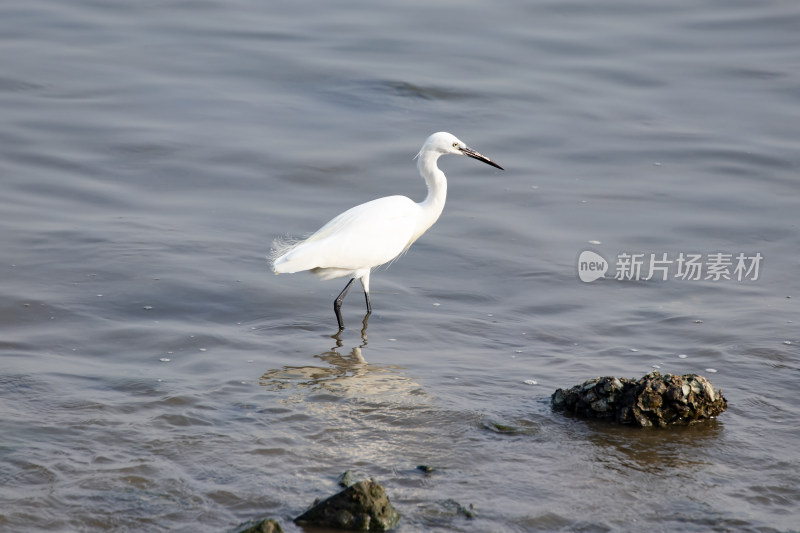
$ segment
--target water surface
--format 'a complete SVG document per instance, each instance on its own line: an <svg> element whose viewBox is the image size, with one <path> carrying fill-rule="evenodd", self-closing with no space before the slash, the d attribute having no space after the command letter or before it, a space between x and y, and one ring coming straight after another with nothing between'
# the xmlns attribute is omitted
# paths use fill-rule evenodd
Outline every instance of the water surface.
<svg viewBox="0 0 800 533"><path fill-rule="evenodd" d="M250 0L129 4L11 0L0 6L0 395L0 531L220 531L259 515L277 516L287 531L301 531L289 521L314 500L336 492L336 477L345 470L383 482L403 518L397 531L797 530L800 355L797 346L800 77L797 67L799 8L794 2L493 2L409 2L380 6L363 2L268 5ZM308 275L273 276L265 258L275 237L306 234L353 204L395 193L421 200L426 192L411 160L428 134L447 130L507 168L504 173L466 158L443 158L451 193L442 218L402 259L372 274L373 312L365 326L362 297L355 288L344 304L345 331L337 340L331 304L345 280L320 282ZM597 375L639 376L656 368L662 372L703 374L724 391L730 410L710 423L669 431L643 431L575 420L550 412L549 394ZM615 262L620 253L763 255L758 279L684 280L614 280ZM606 278L585 284L578 278L578 255L591 249L611 263ZM454 510L451 500L478 510L471 521Z"/></svg>

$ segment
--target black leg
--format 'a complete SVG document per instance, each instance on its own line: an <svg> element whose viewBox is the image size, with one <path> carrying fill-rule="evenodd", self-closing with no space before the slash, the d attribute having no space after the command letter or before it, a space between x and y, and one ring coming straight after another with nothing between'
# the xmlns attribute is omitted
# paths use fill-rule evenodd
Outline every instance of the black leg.
<svg viewBox="0 0 800 533"><path fill-rule="evenodd" d="M334 309L340 331L344 329L344 325L341 313L341 308L343 300L355 279L356 278L351 278L344 288L337 297L334 302Z"/></svg>
<svg viewBox="0 0 800 533"><path fill-rule="evenodd" d="M370 314L372 311L371 304L370 300L369 293L365 291L366 306L367 310L367 314Z"/></svg>

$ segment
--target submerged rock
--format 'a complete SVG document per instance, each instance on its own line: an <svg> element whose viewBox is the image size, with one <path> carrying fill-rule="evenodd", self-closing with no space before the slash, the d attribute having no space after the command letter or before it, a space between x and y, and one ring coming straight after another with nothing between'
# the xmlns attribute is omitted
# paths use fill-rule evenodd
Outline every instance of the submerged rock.
<svg viewBox="0 0 800 533"><path fill-rule="evenodd" d="M566 390L558 389L551 397L551 404L554 409L590 418L611 419L623 424L631 424L643 427L681 425L717 416L727 408L727 402L720 392L704 377L694 374L680 376L669 374L663 375L654 371L637 380L612 377L603 377L590 380Z"/></svg>
<svg viewBox="0 0 800 533"><path fill-rule="evenodd" d="M456 501L452 499L448 499L441 502L442 507L450 510L456 515L460 515L470 520L474 519L478 513L473 504L469 504L468 506L465 506Z"/></svg>
<svg viewBox="0 0 800 533"><path fill-rule="evenodd" d="M399 514L391 504L382 486L371 479L353 484L337 494L317 504L295 519L295 523L350 530L365 531L388 531L396 525L400 518Z"/></svg>
<svg viewBox="0 0 800 533"><path fill-rule="evenodd" d="M230 530L229 533L283 533L283 530L279 523L273 519L257 519L245 522Z"/></svg>

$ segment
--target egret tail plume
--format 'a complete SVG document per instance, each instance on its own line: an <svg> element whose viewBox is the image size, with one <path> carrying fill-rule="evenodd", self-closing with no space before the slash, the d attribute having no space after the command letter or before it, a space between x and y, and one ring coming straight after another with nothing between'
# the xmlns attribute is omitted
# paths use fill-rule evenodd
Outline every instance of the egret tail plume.
<svg viewBox="0 0 800 533"><path fill-rule="evenodd" d="M286 235L274 239L269 254L267 255L267 259L271 265L276 274L286 272L278 267L278 260L290 252L303 242L304 240Z"/></svg>

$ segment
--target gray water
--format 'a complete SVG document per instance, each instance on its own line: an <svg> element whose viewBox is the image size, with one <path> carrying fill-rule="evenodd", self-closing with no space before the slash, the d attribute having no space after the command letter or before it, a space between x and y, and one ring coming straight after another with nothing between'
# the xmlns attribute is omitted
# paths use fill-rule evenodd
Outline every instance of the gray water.
<svg viewBox="0 0 800 533"><path fill-rule="evenodd" d="M380 481L403 516L398 531L797 531L800 495L800 353L798 346L800 163L800 4L794 2L688 1L398 2L131 2L7 0L0 10L0 531L222 531L255 516L276 516L290 533L301 530L290 521L316 498L332 494L343 470ZM307 234L349 206L393 193L421 200L426 192L412 159L429 133L447 130L507 168L504 173L467 158L443 157L451 192L442 218L403 258L372 273L372 313L364 329L363 296L354 288L344 305L345 330L338 340L331 306L345 280L321 282L307 274L273 276L265 258L275 237ZM563 417L548 407L551 392L603 374L635 378L652 371L703 374L724 392L730 408L716 420L677 430L636 430ZM623 253L675 260L682 254L762 256L758 271L737 279L682 279L673 261L667 277L615 276ZM578 256L589 249L609 262L606 277L590 283L579 280ZM477 510L468 520L448 500Z"/></svg>

